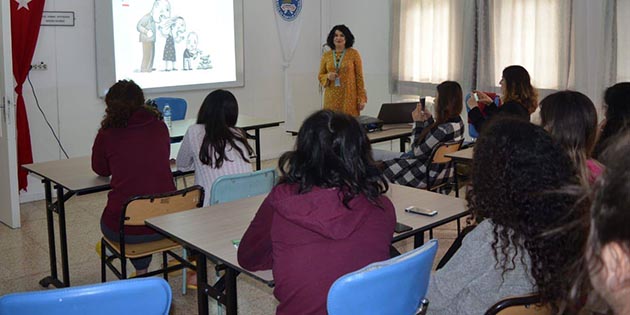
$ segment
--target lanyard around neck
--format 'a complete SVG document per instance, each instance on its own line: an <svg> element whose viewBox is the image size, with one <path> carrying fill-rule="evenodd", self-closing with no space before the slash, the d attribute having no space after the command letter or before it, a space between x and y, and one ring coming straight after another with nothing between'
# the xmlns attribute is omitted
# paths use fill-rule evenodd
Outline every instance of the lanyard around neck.
<svg viewBox="0 0 630 315"><path fill-rule="evenodd" d="M335 50L332 51L334 62L334 66L337 71L340 69L341 64L346 52L346 50L344 49L338 61L337 57L336 52Z"/></svg>

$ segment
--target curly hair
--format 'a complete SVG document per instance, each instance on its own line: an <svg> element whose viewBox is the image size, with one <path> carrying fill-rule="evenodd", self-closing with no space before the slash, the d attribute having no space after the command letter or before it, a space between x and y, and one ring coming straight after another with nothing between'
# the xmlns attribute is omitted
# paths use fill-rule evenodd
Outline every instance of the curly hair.
<svg viewBox="0 0 630 315"><path fill-rule="evenodd" d="M142 89L132 80L120 80L112 86L109 89L105 97L105 102L107 106L105 111L105 115L101 123L101 129L116 128L126 128L129 119L136 110L143 108L159 117L161 116L158 110L149 106L144 106L145 101Z"/></svg>
<svg viewBox="0 0 630 315"><path fill-rule="evenodd" d="M565 233L546 233L576 219L581 216L580 211L575 211L572 207L576 200L571 194L560 192L560 188L575 184L576 178L572 162L562 148L554 142L548 133L542 128L520 120L508 118L495 121L485 129L475 146L472 170L472 191L468 193L467 200L473 216L491 219L494 224L492 248L498 266L505 272L515 269L518 252L527 253L531 260L530 272L542 297L543 303L555 303L566 296L571 284L567 281L570 271L566 266L581 256L581 246L585 241L585 234L582 230Z"/></svg>
<svg viewBox="0 0 630 315"><path fill-rule="evenodd" d="M513 65L505 68L502 73L502 76L506 86L505 94L502 99L503 102L514 101L525 107L531 115L535 111L538 105L538 94L535 88L532 86L529 74L525 68L519 65Z"/></svg>
<svg viewBox="0 0 630 315"><path fill-rule="evenodd" d="M378 206L377 198L388 190L388 185L385 179L374 163L372 157L371 146L366 134L356 119L348 115L327 110L320 110L308 117L302 125L298 133L295 150L284 153L279 160L279 167L281 174L280 183L299 184L298 193L302 194L310 191L315 186L323 188L339 188L344 206L349 209L349 202L359 194L363 194L374 204Z"/></svg>

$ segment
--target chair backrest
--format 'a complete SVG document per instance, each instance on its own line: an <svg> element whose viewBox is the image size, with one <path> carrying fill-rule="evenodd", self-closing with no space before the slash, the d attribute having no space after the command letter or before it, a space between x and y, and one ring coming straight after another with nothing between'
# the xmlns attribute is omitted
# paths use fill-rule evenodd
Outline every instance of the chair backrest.
<svg viewBox="0 0 630 315"><path fill-rule="evenodd" d="M186 114L187 110L187 104L186 100L182 98L168 97L159 97L154 99L153 99L159 111L163 114L163 110L166 104L170 105L171 111L171 118L173 121L177 120L181 120L185 119Z"/></svg>
<svg viewBox="0 0 630 315"><path fill-rule="evenodd" d="M197 208L202 206L204 198L204 191L202 186L195 185L190 187L176 191L161 194L140 196L134 197L128 200L123 209L121 225L133 226L144 225L144 221L149 218L153 217Z"/></svg>
<svg viewBox="0 0 630 315"><path fill-rule="evenodd" d="M528 295L509 297L501 300L488 309L485 313L485 315L549 315L554 314L550 305L536 305L540 303L540 296L537 294Z"/></svg>
<svg viewBox="0 0 630 315"><path fill-rule="evenodd" d="M345 275L335 281L328 292L327 308L330 315L350 314L354 315L371 314L388 314L411 315L416 313L427 291L430 274L437 249L437 240L431 240L423 246L401 255L382 262L373 263L357 271Z"/></svg>
<svg viewBox="0 0 630 315"><path fill-rule="evenodd" d="M439 143L433 150L431 156L429 160L431 164L445 164L450 163L452 159L445 154L453 153L459 151L463 142L463 138L462 140L456 141L447 142Z"/></svg>
<svg viewBox="0 0 630 315"><path fill-rule="evenodd" d="M222 176L215 180L211 189L210 203L211 205L259 195L269 193L275 184L276 182L276 174L274 169L271 168L248 173L235 174Z"/></svg>
<svg viewBox="0 0 630 315"><path fill-rule="evenodd" d="M11 314L32 315L46 314L51 315L71 315L86 314L97 315L130 314L165 315L169 313L172 296L171 288L164 279L153 277L146 278L116 281L75 287L10 294L0 297L0 315L7 315Z"/></svg>

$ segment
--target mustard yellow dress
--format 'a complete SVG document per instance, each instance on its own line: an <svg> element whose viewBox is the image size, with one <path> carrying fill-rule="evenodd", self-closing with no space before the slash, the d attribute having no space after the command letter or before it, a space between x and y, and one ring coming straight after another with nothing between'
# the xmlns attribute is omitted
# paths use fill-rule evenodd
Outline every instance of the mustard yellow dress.
<svg viewBox="0 0 630 315"><path fill-rule="evenodd" d="M354 116L359 116L359 104L367 102L367 98L364 83L361 57L357 50L352 48L348 48L342 60L338 73L340 80L341 86L337 87L334 81L328 80L327 75L330 72L336 72L335 67L335 61L331 50L323 54L320 65L319 78L320 85L325 89L324 96L324 109L328 109L348 114Z"/></svg>

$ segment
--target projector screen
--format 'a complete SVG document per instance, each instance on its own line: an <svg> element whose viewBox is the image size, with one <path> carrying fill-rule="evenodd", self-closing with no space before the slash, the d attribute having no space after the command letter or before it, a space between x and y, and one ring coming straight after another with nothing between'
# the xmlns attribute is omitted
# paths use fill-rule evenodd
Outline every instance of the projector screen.
<svg viewBox="0 0 630 315"><path fill-rule="evenodd" d="M98 95L104 96L108 88L117 81L123 79L133 79L145 92L150 93L243 86L243 41L242 0L95 0L95 22Z"/></svg>

